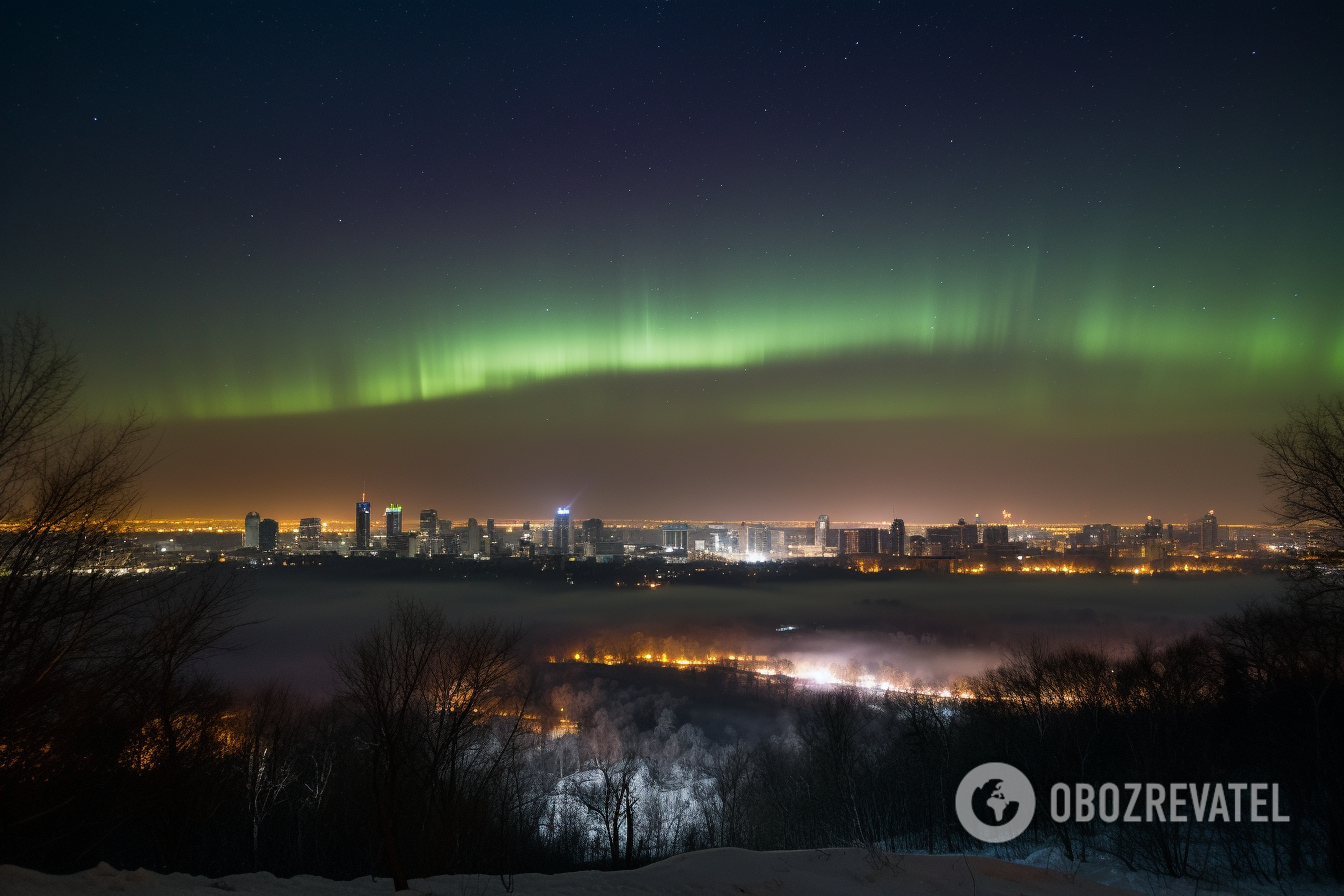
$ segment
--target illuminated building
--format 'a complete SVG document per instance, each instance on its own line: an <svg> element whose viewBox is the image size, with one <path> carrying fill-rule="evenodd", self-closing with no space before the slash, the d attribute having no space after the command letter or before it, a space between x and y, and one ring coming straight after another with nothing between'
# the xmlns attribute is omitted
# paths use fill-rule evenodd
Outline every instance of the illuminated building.
<svg viewBox="0 0 1344 896"><path fill-rule="evenodd" d="M419 520L419 532L423 538L434 538L438 536L438 515L436 510L431 509L420 511Z"/></svg>
<svg viewBox="0 0 1344 896"><path fill-rule="evenodd" d="M818 516L815 527L814 540L814 545L819 548L822 555L825 555L825 550L830 542L830 521L828 515L823 514Z"/></svg>
<svg viewBox="0 0 1344 896"><path fill-rule="evenodd" d="M906 536L904 520L900 519L894 519L891 526L890 549L891 553L896 556L906 556L906 551L905 540Z"/></svg>
<svg viewBox="0 0 1344 896"><path fill-rule="evenodd" d="M1199 543L1201 552L1216 550L1219 544L1218 531L1218 523L1214 511L1210 510L1199 520Z"/></svg>
<svg viewBox="0 0 1344 896"><path fill-rule="evenodd" d="M275 551L278 546L279 523L275 520L267 518L259 521L257 529L258 548L263 551Z"/></svg>
<svg viewBox="0 0 1344 896"><path fill-rule="evenodd" d="M314 551L320 549L322 540L322 523L320 518L301 518L298 529L298 546L300 550Z"/></svg>
<svg viewBox="0 0 1344 896"><path fill-rule="evenodd" d="M485 557L490 557L497 553L498 549L495 537L495 530L493 518L487 518L481 550L481 554Z"/></svg>
<svg viewBox="0 0 1344 896"><path fill-rule="evenodd" d="M571 551L572 538L570 509L567 507L557 508L552 531L551 548L553 553L566 557Z"/></svg>
<svg viewBox="0 0 1344 896"><path fill-rule="evenodd" d="M356 503L355 530L355 548L359 550L369 550L371 542L370 524L371 512L371 504L366 499Z"/></svg>
<svg viewBox="0 0 1344 896"><path fill-rule="evenodd" d="M663 545L664 551L686 551L688 547L689 526L683 522L675 524L666 524L661 527L663 539Z"/></svg>
<svg viewBox="0 0 1344 896"><path fill-rule="evenodd" d="M746 531L745 545L747 554L753 556L768 556L771 551L771 531L768 527L761 525L750 525L745 527Z"/></svg>
<svg viewBox="0 0 1344 896"><path fill-rule="evenodd" d="M402 509L401 505L390 505L386 508L385 515L385 534L389 537L402 534Z"/></svg>
<svg viewBox="0 0 1344 896"><path fill-rule="evenodd" d="M482 551L482 534L480 526L475 518L469 518L466 525L466 554L471 557L479 557Z"/></svg>
<svg viewBox="0 0 1344 896"><path fill-rule="evenodd" d="M255 549L259 548L259 527L261 519L259 513L253 511L247 513L245 518L243 542L243 547L248 548Z"/></svg>

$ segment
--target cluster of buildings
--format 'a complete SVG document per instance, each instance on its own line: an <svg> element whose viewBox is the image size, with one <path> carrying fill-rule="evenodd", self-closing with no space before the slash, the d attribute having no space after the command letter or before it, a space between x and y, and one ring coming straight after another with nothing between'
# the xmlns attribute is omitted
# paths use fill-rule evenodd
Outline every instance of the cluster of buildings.
<svg viewBox="0 0 1344 896"><path fill-rule="evenodd" d="M1089 524L1067 530L1024 526L960 519L954 524L907 528L902 518L883 525L833 525L828 515L820 515L812 525L701 523L675 522L609 526L601 518L575 519L567 507L558 508L552 520L534 526L531 521L497 526L494 519L452 522L433 509L423 509L407 524L401 504L387 505L376 525L371 503L365 499L356 503L354 531L329 531L320 518L303 518L292 532L282 533L278 522L248 512L244 526L243 549L261 552L332 553L349 556L422 557L446 556L483 560L507 557L543 558L548 557L607 562L639 557L658 557L670 562L693 558L751 562L792 559L876 555L896 557L994 560L1051 554L1098 558L1159 560L1177 553L1207 553L1238 546L1225 541L1213 511L1184 526L1166 525L1151 517L1141 526Z"/></svg>

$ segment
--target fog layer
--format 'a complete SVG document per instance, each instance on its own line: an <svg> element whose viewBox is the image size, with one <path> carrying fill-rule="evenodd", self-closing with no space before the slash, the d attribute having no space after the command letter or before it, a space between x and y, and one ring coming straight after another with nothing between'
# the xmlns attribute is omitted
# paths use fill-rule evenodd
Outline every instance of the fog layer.
<svg viewBox="0 0 1344 896"><path fill-rule="evenodd" d="M1179 578L1104 576L1003 577L916 575L870 582L834 581L752 587L668 586L656 589L583 589L467 581L415 576L356 576L324 569L280 569L252 571L244 577L250 592L247 615L256 622L241 631L233 651L216 659L215 668L227 682L245 688L275 677L316 694L330 691L329 658L332 650L384 617L391 602L404 598L444 607L451 616L463 619L490 617L522 625L534 655L564 657L579 649L637 633L688 654L742 652L785 657L803 666L849 661L897 667L914 678L932 682L978 672L999 660L1005 647L1036 636L1122 647L1138 639L1165 640L1200 628L1211 617L1278 593L1281 584L1272 576L1214 576Z"/></svg>

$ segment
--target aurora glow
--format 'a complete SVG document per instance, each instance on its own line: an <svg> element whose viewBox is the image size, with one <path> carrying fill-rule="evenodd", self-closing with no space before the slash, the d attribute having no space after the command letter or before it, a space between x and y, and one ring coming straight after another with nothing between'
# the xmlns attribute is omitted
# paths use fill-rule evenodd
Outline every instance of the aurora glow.
<svg viewBox="0 0 1344 896"><path fill-rule="evenodd" d="M336 446L345 428L390 427L418 453L393 480L410 482L464 432L483 442L560 443L575 451L542 510L605 478L594 458L609 450L635 457L673 441L769 453L778 476L797 475L823 442L880 455L886 440L919 447L912 467L984 451L949 446L1012 433L1018 457L1045 457L1066 442L1122 471L1134 450L1089 442L1130 436L1164 446L1163 481L1124 498L1153 508L1179 489L1182 514L1216 501L1257 509L1248 433L1275 420L1284 403L1344 388L1344 228L1332 19L1312 9L1249 8L1211 18L1191 9L1044 10L873 4L829 8L768 4L346 11L261 8L213 13L145 7L129 19L96 6L27 18L4 38L17 75L8 86L0 287L6 307L38 308L77 346L91 371L85 392L95 412L144 407L196 447L260 440L308 465L275 472L278 482L374 476L385 462L332 446L315 453L305 430ZM1204 444L1236 445L1234 498L1201 497L1233 475L1172 458L1210 457ZM658 515L659 486L608 515ZM811 485L868 500L870 489L814 475ZM444 472L434 489L474 489L465 473ZM897 491L915 481L894 467L884 488ZM163 513L219 513L170 503Z"/></svg>
<svg viewBox="0 0 1344 896"><path fill-rule="evenodd" d="M1344 382L1344 329L1305 317L1293 323L1253 312L1210 315L1186 301L1135 311L1118 301L1095 298L1071 308L1030 308L1016 312L1008 302L971 298L912 297L898 289L894 295L854 297L838 289L841 294L789 299L726 300L697 312L671 316L649 303L638 309L623 308L612 323L594 322L585 315L528 309L529 318L490 326L459 326L433 321L361 343L343 333L353 365L347 376L345 362L310 350L302 361L267 370L266 382L225 390L201 383L187 393L159 397L152 405L162 412L207 417L301 413L452 397L489 389L511 389L550 379L598 374L754 367L803 360L839 359L860 352L930 358L977 354L1054 354L1061 359L1097 364L1124 362L1179 369L1218 364L1222 390L1238 392L1254 384L1318 381L1328 388ZM247 373L219 360L206 369L210 380L246 380Z"/></svg>

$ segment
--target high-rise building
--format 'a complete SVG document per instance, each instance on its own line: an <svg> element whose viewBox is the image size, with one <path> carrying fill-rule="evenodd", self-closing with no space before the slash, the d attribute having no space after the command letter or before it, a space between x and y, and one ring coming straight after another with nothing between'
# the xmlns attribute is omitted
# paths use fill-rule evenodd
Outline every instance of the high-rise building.
<svg viewBox="0 0 1344 896"><path fill-rule="evenodd" d="M467 544L465 554L470 557L478 557L482 552L482 534L480 526L475 518L469 518L466 525L466 540Z"/></svg>
<svg viewBox="0 0 1344 896"><path fill-rule="evenodd" d="M905 533L905 525L903 519L894 519L891 526L891 538L890 543L891 553L897 556L906 556Z"/></svg>
<svg viewBox="0 0 1344 896"><path fill-rule="evenodd" d="M436 510L431 509L420 511L419 520L419 532L423 538L434 538L438 536L438 515Z"/></svg>
<svg viewBox="0 0 1344 896"><path fill-rule="evenodd" d="M1075 547L1088 546L1117 546L1120 542L1120 529L1112 524L1085 524L1079 534L1070 538Z"/></svg>
<svg viewBox="0 0 1344 896"><path fill-rule="evenodd" d="M586 557L595 557L597 553L597 547L602 542L603 534L603 521L599 518L590 518L582 523L579 531L575 533L576 537L575 554L581 553Z"/></svg>
<svg viewBox="0 0 1344 896"><path fill-rule="evenodd" d="M300 550L309 551L315 551L320 549L322 544L322 524L320 518L302 518L299 524L297 545Z"/></svg>
<svg viewBox="0 0 1344 896"><path fill-rule="evenodd" d="M369 550L371 543L371 533L370 529L371 513L371 504L366 499L356 503L355 534L355 548L359 550Z"/></svg>
<svg viewBox="0 0 1344 896"><path fill-rule="evenodd" d="M763 525L749 525L744 527L746 532L746 552L749 556L753 555L760 556L767 556L771 553L770 534L770 529Z"/></svg>
<svg viewBox="0 0 1344 896"><path fill-rule="evenodd" d="M552 549L553 553L566 556L570 554L572 542L571 521L570 509L566 507L558 508L555 517L552 538Z"/></svg>
<svg viewBox="0 0 1344 896"><path fill-rule="evenodd" d="M488 557L495 555L499 552L499 547L496 541L495 527L493 518L487 518L481 552L483 556Z"/></svg>
<svg viewBox="0 0 1344 896"><path fill-rule="evenodd" d="M956 525L946 526L926 527L925 534L926 542L940 546L941 556L957 556L978 544L977 535L977 528L975 524L968 524L962 517Z"/></svg>
<svg viewBox="0 0 1344 896"><path fill-rule="evenodd" d="M1008 526L1004 524L989 524L982 527L982 541L985 546L996 545L1007 545L1009 542L1009 535Z"/></svg>
<svg viewBox="0 0 1344 896"><path fill-rule="evenodd" d="M814 540L814 545L818 547L824 555L830 539L830 521L828 515L823 514L818 516L815 527Z"/></svg>
<svg viewBox="0 0 1344 896"><path fill-rule="evenodd" d="M275 520L267 518L259 520L258 529L258 548L263 551L276 551L278 546L279 523Z"/></svg>
<svg viewBox="0 0 1344 896"><path fill-rule="evenodd" d="M1219 542L1218 521L1212 509L1200 519L1199 540L1200 550L1205 552L1217 549Z"/></svg>
<svg viewBox="0 0 1344 896"><path fill-rule="evenodd" d="M837 535L837 553L842 555L849 554L870 554L879 552L879 528L856 528L835 530Z"/></svg>
<svg viewBox="0 0 1344 896"><path fill-rule="evenodd" d="M1148 515L1143 530L1143 537L1147 539L1160 539L1163 535L1163 526L1161 520Z"/></svg>
<svg viewBox="0 0 1344 896"><path fill-rule="evenodd" d="M385 515L385 533L389 538L402 533L402 505L390 505L386 508Z"/></svg>
<svg viewBox="0 0 1344 896"><path fill-rule="evenodd" d="M259 527L261 519L259 513L253 511L246 514L245 521L243 539L243 547L255 549L259 548Z"/></svg>

